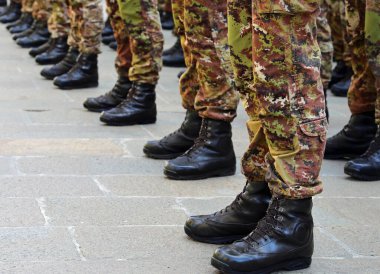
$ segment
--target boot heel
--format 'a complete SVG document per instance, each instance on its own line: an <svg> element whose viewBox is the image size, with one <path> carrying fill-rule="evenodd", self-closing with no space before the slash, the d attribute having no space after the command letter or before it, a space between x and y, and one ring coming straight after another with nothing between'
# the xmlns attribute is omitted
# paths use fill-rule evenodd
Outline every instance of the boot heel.
<svg viewBox="0 0 380 274"><path fill-rule="evenodd" d="M295 259L287 263L286 264L283 268L285 270L291 271L294 270L298 270L307 268L311 265L312 259L310 258L297 258L299 259Z"/></svg>

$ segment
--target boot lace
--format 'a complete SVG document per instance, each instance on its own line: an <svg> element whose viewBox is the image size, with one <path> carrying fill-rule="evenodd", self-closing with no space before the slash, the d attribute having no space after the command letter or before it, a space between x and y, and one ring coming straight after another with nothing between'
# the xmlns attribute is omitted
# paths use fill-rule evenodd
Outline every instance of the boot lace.
<svg viewBox="0 0 380 274"><path fill-rule="evenodd" d="M370 144L369 149L368 147L367 151L361 156L366 158L371 156L380 150L380 130L378 130L374 139Z"/></svg>
<svg viewBox="0 0 380 274"><path fill-rule="evenodd" d="M248 184L247 182L242 192L237 195L232 203L219 211L216 212L212 215L214 216L222 214L228 212L230 210L232 210L240 208L240 202L242 201L242 197L246 190Z"/></svg>
<svg viewBox="0 0 380 274"><path fill-rule="evenodd" d="M242 239L251 246L258 246L263 238L266 240L269 240L269 238L274 232L281 223L284 218L278 214L281 209L279 206L279 200L274 198L271 202L270 206L268 207L267 212L264 218L260 220L255 230L246 237Z"/></svg>
<svg viewBox="0 0 380 274"><path fill-rule="evenodd" d="M183 154L191 158L195 153L199 147L203 146L207 141L208 121L205 119L203 119L202 122L198 138L195 139L194 144L191 148Z"/></svg>

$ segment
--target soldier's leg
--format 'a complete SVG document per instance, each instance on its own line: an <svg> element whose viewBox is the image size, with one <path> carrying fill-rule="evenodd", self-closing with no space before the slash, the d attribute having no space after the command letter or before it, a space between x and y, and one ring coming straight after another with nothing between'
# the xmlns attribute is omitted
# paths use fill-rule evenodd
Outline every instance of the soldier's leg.
<svg viewBox="0 0 380 274"><path fill-rule="evenodd" d="M128 72L129 80L133 82L133 87L129 90L129 94L126 100L117 107L102 113L100 120L105 123L112 125L121 125L144 124L154 123L156 120L155 87L159 78L159 72L161 69L161 58L163 46L163 36L161 28L157 4L157 0L118 0L120 15L125 24L129 38L130 48L132 55L132 65Z"/></svg>
<svg viewBox="0 0 380 274"><path fill-rule="evenodd" d="M68 14L69 12L68 6L65 0L51 1L52 11L48 21L48 27L51 37L48 43L50 47L46 51L36 56L36 62L42 65L55 64L61 61L66 55L69 49L67 42L68 36L70 29L70 23Z"/></svg>
<svg viewBox="0 0 380 274"><path fill-rule="evenodd" d="M326 147L325 158L329 159L354 158L363 154L368 148L376 133L377 127L375 123L375 104L376 98L375 79L368 62L368 56L366 52L364 32L365 14L364 4L365 0L351 0L346 2L346 11L348 32L350 44L353 71L354 73L348 93L348 104L352 115L350 120L346 126L336 135L328 139ZM363 8L358 11L355 6L360 4Z"/></svg>
<svg viewBox="0 0 380 274"><path fill-rule="evenodd" d="M114 31L114 36L118 44L117 51L117 56L115 62L115 67L118 75L118 79L114 87L108 92L96 98L88 98L84 103L84 107L93 112L100 112L112 109L118 105L124 100L126 99L130 89L132 87L132 83L129 79L129 70L132 65L132 54L130 45L130 41L127 29L123 19L121 18L118 4L116 0L107 0L107 11L111 25Z"/></svg>
<svg viewBox="0 0 380 274"><path fill-rule="evenodd" d="M101 4L101 0L70 0L70 7L73 14L71 24L72 30L72 34L70 35L69 44L71 47L73 40L75 45L78 45L80 54L75 65L70 70L70 71L58 77L54 81L54 85L62 89L69 89L86 88L98 86L98 70L97 59L100 52L101 33L103 26L103 17Z"/></svg>
<svg viewBox="0 0 380 274"><path fill-rule="evenodd" d="M322 184L319 177L326 135L326 125L324 95L319 71L320 63L320 54L316 34L316 18L319 12L319 1L288 1L286 6L282 1L254 1L253 16L253 70L254 76L253 87L261 108L259 114L263 136L268 144L269 152L266 157L268 168L266 179L273 194L273 197L266 214L253 232L242 240L216 250L212 259L212 264L219 269L232 272L272 272L284 268L288 270L305 268L310 265L313 252L313 222L311 214L312 203L311 196L322 192ZM298 228L302 226L302 233Z"/></svg>
<svg viewBox="0 0 380 274"><path fill-rule="evenodd" d="M34 0L23 0L22 3L22 8L21 10L22 14L20 18L15 22L7 25L7 28L10 32L12 34L20 33L30 28L33 22L32 12L33 8L33 4Z"/></svg>
<svg viewBox="0 0 380 274"><path fill-rule="evenodd" d="M49 40L50 34L47 28L47 21L50 16L51 12L51 8L50 1L40 0L35 0L33 7L33 12L32 12L34 20L35 20L34 25L31 29L33 32L21 38L17 39L17 44L22 47L27 48L36 47L41 45L45 43Z"/></svg>
<svg viewBox="0 0 380 274"><path fill-rule="evenodd" d="M355 52L356 52L360 49L363 56L367 57L367 65L375 82L376 96L375 103L375 120L378 128L377 133L366 152L358 158L348 162L345 167L345 173L359 180L380 180L380 159L379 155L380 139L380 132L379 128L380 122L380 28L380 7L377 1L369 0L363 0L359 1L347 1L348 17L349 26L350 33L354 39L358 39L362 42L355 45L362 48L357 48ZM357 79L353 78L353 83L355 83ZM353 27L357 25L357 29Z"/></svg>
<svg viewBox="0 0 380 274"><path fill-rule="evenodd" d="M208 215L192 216L186 221L185 227L185 231L193 240L209 243L228 243L242 238L247 235L256 227L257 223L265 214L271 195L265 179L266 169L265 156L268 152L268 148L264 139L260 135L258 131L260 125L259 116L259 105L255 94L252 89L253 75L252 50L252 31L251 0L228 0L228 37L231 53L231 62L234 73L236 87L240 94L245 108L249 115L249 119L247 125L251 142L249 147L242 160L242 169L247 179L247 183L243 190L232 203L223 210Z"/></svg>

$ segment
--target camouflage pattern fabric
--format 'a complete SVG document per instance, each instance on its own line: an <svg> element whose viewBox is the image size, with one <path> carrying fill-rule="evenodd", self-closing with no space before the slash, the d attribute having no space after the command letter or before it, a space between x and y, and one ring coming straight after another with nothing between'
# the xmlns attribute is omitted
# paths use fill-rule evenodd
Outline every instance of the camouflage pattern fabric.
<svg viewBox="0 0 380 274"><path fill-rule="evenodd" d="M331 32L334 50L334 59L337 61L344 61L347 65L351 66L351 55L350 50L348 44L348 39L346 25L347 25L345 15L345 4L344 0L328 0L327 3L328 4L327 17L329 24L331 28Z"/></svg>
<svg viewBox="0 0 380 274"><path fill-rule="evenodd" d="M48 28L52 38L64 37L69 35L70 29L70 22L69 11L68 7L67 0L54 0L56 1L51 1L52 7L52 12L50 17L48 21Z"/></svg>
<svg viewBox="0 0 380 274"><path fill-rule="evenodd" d="M201 117L219 120L232 121L236 115L236 109L238 101L238 95L233 86L233 76L230 58L230 53L227 41L227 4L225 0L208 1L200 0L173 0L173 10L176 27L176 31L180 36L184 51L187 69L180 79L180 91L182 98L182 104L187 109L196 109Z"/></svg>
<svg viewBox="0 0 380 274"><path fill-rule="evenodd" d="M232 51L232 61L236 77L242 76L247 82L237 82L238 89L242 96L246 110L250 118L248 125L251 143L242 160L243 171L249 181L267 181L274 195L295 199L310 197L323 191L319 175L326 139L325 101L319 71L321 60L317 37L316 19L319 12L319 0L271 1L254 0L252 8L250 1L229 0L229 35ZM245 67L253 72L253 80L245 71ZM252 27L249 23L251 19L248 13L252 10ZM252 63L248 61L252 50ZM252 42L252 48L248 47L250 38Z"/></svg>
<svg viewBox="0 0 380 274"><path fill-rule="evenodd" d="M70 15L70 23L71 29L68 41L68 43L71 47L75 47L79 49L80 53L91 54L99 54L100 52L101 33L104 25L103 22L103 16L102 11L101 0L68 0L69 9Z"/></svg>
<svg viewBox="0 0 380 274"><path fill-rule="evenodd" d="M108 1L109 9L111 11L110 18L115 32L115 36L118 44L118 56L116 62L116 68L120 74L128 74L129 79L134 82L143 83L156 84L159 78L159 72L162 67L163 36L159 17L157 0L121 0L113 1Z"/></svg>
<svg viewBox="0 0 380 274"><path fill-rule="evenodd" d="M319 16L317 18L317 38L319 46L321 50L321 77L324 89L326 90L328 89L328 85L331 79L332 74L333 58L333 49L334 51L331 34L331 29L329 23L327 19L327 14L329 7L328 2L329 4L330 0L321 0L320 10L321 9Z"/></svg>
<svg viewBox="0 0 380 274"><path fill-rule="evenodd" d="M379 51L380 53L380 8L377 0L346 0L346 11L347 27L351 42L350 44L352 55L352 65L354 73L348 95L349 106L352 113L360 113L370 111L374 111L376 106L376 122L380 125L380 96L379 96L380 58ZM376 89L375 82L377 82L377 92Z"/></svg>
<svg viewBox="0 0 380 274"><path fill-rule="evenodd" d="M21 8L22 13L31 13L33 12L33 8L34 0L22 0L22 10Z"/></svg>
<svg viewBox="0 0 380 274"><path fill-rule="evenodd" d="M158 10L160 11L167 12L171 13L172 11L172 7L171 0L159 0L158 3Z"/></svg>
<svg viewBox="0 0 380 274"><path fill-rule="evenodd" d="M35 0L33 4L33 9L32 14L34 19L40 21L47 22L51 14L51 8L50 1L42 0Z"/></svg>

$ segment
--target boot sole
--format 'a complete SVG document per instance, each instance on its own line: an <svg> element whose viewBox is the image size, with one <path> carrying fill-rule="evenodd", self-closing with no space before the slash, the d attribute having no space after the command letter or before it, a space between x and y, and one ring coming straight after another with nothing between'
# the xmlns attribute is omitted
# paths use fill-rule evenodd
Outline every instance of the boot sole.
<svg viewBox="0 0 380 274"><path fill-rule="evenodd" d="M303 269L308 268L311 264L312 259L310 258L298 258L287 261L273 265L260 269L252 271L237 271L232 269L226 264L214 258L211 258L211 265L220 270L224 273L231 274L268 274L277 271L283 270L287 271L291 271Z"/></svg>
<svg viewBox="0 0 380 274"><path fill-rule="evenodd" d="M91 108L84 106L84 108L91 112L100 113L104 111L106 111L111 109L114 107L109 108L105 108L101 109Z"/></svg>
<svg viewBox="0 0 380 274"><path fill-rule="evenodd" d="M210 178L215 177L222 177L235 175L236 171L236 168L230 169L225 169L217 170L206 173L194 175L182 175L172 171L165 168L164 169L164 175L166 175L169 179L180 180L198 180Z"/></svg>
<svg viewBox="0 0 380 274"><path fill-rule="evenodd" d="M143 151L145 155L149 158L161 160L167 160L174 159L182 155L185 151L180 153L166 154L155 154L150 152L144 148Z"/></svg>
<svg viewBox="0 0 380 274"><path fill-rule="evenodd" d="M202 237L198 236L193 233L192 233L191 229L186 226L184 226L184 230L187 235L192 239L198 242L206 243L211 244L228 244L232 243L237 240L239 240L245 237L247 235L233 235L229 236L211 237Z"/></svg>
<svg viewBox="0 0 380 274"><path fill-rule="evenodd" d="M119 122L115 122L105 121L100 118L100 122L101 121L107 125L112 126L122 126L139 125L148 124L152 124L156 122L156 118L152 119L147 119L143 121L137 121Z"/></svg>
<svg viewBox="0 0 380 274"><path fill-rule="evenodd" d="M376 181L380 180L380 175L378 176L371 176L362 174L358 174L349 170L344 170L344 173L348 175L357 180L364 181Z"/></svg>
<svg viewBox="0 0 380 274"><path fill-rule="evenodd" d="M80 85L74 86L60 86L55 84L55 86L59 88L59 89L66 90L70 90L86 88L98 87L98 82L96 83L88 83Z"/></svg>

